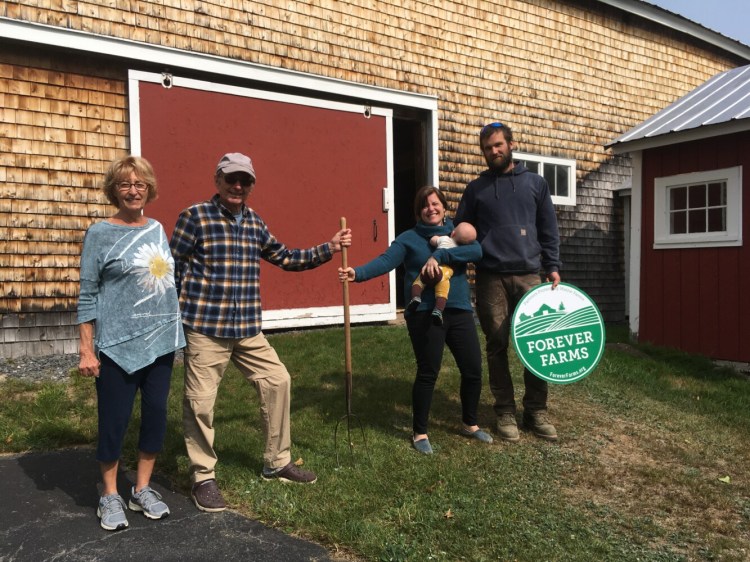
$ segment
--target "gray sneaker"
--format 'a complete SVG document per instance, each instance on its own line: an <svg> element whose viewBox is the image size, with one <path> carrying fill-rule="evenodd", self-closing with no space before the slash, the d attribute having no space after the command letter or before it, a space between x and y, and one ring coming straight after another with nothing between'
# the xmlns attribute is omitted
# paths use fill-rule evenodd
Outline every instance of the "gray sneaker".
<svg viewBox="0 0 750 562"><path fill-rule="evenodd" d="M516 419L514 413L503 413L498 416L496 429L499 437L503 440L511 442L516 442L520 440Z"/></svg>
<svg viewBox="0 0 750 562"><path fill-rule="evenodd" d="M524 427L530 430L537 437L550 441L557 441L558 437L555 426L550 421L546 409L534 412L524 412L523 419L523 423Z"/></svg>
<svg viewBox="0 0 750 562"><path fill-rule="evenodd" d="M169 515L170 511L166 503L162 501L162 496L149 486L145 486L140 492L135 493L135 486L131 490L131 497L127 506L132 510L138 512L142 512L147 518L156 520L161 519Z"/></svg>
<svg viewBox="0 0 750 562"><path fill-rule="evenodd" d="M129 525L125 514L125 502L119 494L115 493L100 498L97 510L97 515L100 519L100 524L103 529L111 531L126 529Z"/></svg>

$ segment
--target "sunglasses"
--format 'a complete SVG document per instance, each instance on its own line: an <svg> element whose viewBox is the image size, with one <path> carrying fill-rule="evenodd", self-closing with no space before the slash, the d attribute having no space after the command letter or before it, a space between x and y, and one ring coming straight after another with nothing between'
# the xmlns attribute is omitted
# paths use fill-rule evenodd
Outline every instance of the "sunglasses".
<svg viewBox="0 0 750 562"><path fill-rule="evenodd" d="M245 188L249 187L254 184L254 179L247 174L236 173L238 174L229 174L224 176L224 181L229 185L235 185L238 181L241 186Z"/></svg>
<svg viewBox="0 0 750 562"><path fill-rule="evenodd" d="M489 124L488 124L483 127L482 128L480 132L480 136L482 136L486 134L489 130L494 129L499 129L504 127L504 124L503 124L499 122L494 122Z"/></svg>

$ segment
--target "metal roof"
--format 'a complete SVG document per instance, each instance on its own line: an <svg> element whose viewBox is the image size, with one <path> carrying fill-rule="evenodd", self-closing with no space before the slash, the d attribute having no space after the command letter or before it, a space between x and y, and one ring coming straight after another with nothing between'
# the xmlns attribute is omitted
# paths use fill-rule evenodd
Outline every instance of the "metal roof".
<svg viewBox="0 0 750 562"><path fill-rule="evenodd" d="M700 86L637 126L605 145L607 147L649 139L664 135L696 130L714 125L729 124L744 120L743 124L750 128L750 65L719 73Z"/></svg>

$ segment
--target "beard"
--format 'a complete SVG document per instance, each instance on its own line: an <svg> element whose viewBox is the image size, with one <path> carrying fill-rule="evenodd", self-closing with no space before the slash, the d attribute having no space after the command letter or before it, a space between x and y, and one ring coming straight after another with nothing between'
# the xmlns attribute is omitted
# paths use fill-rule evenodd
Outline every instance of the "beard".
<svg viewBox="0 0 750 562"><path fill-rule="evenodd" d="M507 172L510 167L512 167L513 157L512 151L509 151L507 155L498 157L491 160L487 160L487 163L490 169L501 172Z"/></svg>

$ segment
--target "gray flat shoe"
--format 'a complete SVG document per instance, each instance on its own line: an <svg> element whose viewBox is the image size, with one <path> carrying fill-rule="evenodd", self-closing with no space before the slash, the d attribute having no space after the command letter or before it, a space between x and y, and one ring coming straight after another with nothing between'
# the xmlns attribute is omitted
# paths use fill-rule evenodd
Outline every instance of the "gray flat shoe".
<svg viewBox="0 0 750 562"><path fill-rule="evenodd" d="M424 438L417 441L412 440L413 447L419 452L426 455L430 455L434 453L433 452L431 445L428 438Z"/></svg>
<svg viewBox="0 0 750 562"><path fill-rule="evenodd" d="M484 443L492 443L493 439L490 435L483 430L479 429L473 432L464 428L460 429L460 434L467 437L476 439Z"/></svg>

